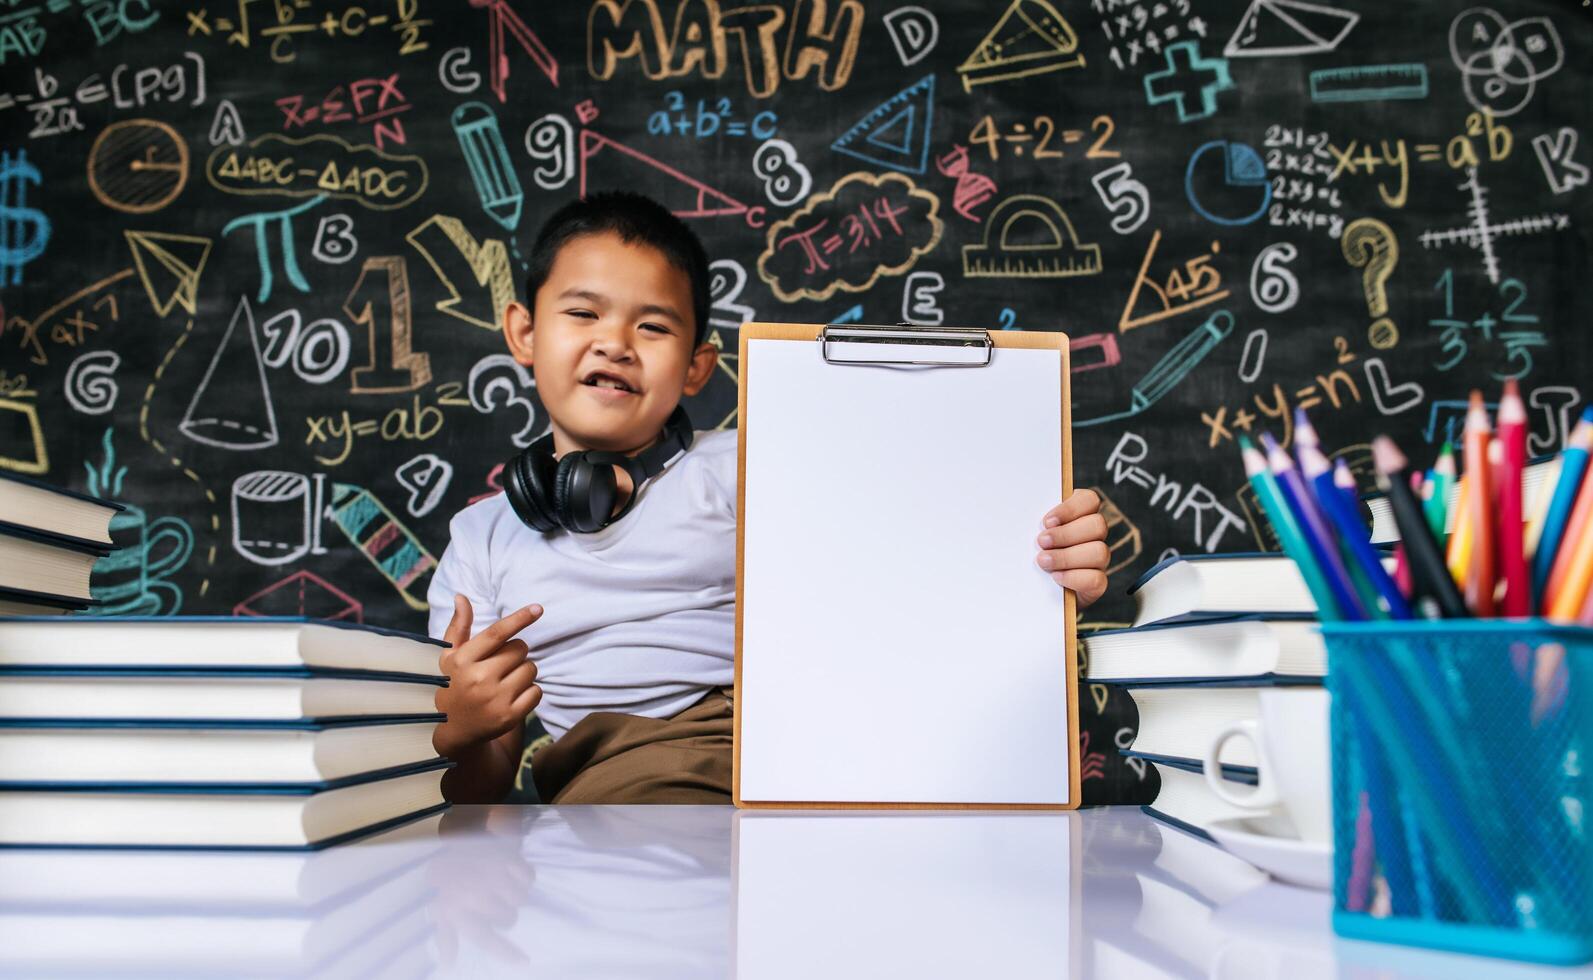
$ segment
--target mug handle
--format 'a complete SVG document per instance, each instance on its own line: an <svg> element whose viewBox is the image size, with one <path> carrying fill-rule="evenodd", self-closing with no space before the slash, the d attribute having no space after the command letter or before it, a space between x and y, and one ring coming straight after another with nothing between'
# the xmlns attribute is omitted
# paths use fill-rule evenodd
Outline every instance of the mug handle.
<svg viewBox="0 0 1593 980"><path fill-rule="evenodd" d="M172 574L184 564L192 551L193 543L193 533L187 523L179 518L167 516L149 523L146 533L148 546L146 554L154 552L158 541L164 538L172 539L172 546L158 559L148 561L145 574L148 579L154 580Z"/></svg>
<svg viewBox="0 0 1593 980"><path fill-rule="evenodd" d="M1255 720L1244 720L1229 725L1218 734L1207 748L1203 761L1203 772L1208 786L1215 795L1230 805L1245 809L1265 809L1279 805L1281 798L1276 787L1276 781L1268 775L1271 770L1270 760L1266 758L1264 744L1260 737L1260 723ZM1260 759L1258 782L1254 791L1246 795L1236 794L1229 788L1228 783L1221 775L1220 754L1227 741L1234 737L1247 737L1256 745Z"/></svg>

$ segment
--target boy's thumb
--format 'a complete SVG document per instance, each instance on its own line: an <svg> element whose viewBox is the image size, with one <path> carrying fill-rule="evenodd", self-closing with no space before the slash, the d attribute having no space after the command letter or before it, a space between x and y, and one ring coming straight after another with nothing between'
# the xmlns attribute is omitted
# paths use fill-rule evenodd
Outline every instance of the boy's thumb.
<svg viewBox="0 0 1593 980"><path fill-rule="evenodd" d="M463 641L458 634L462 632L467 639L472 615L472 608L463 595L456 593L453 597L454 611L444 635L444 639L456 645Z"/></svg>

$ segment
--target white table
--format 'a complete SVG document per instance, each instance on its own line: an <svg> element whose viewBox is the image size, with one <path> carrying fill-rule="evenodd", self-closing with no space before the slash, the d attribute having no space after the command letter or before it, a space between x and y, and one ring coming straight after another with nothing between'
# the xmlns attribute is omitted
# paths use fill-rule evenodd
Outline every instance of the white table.
<svg viewBox="0 0 1593 980"><path fill-rule="evenodd" d="M539 807L462 807L368 841L315 854L0 851L0 976L176 976L265 975L564 978L1103 977L1283 978L1488 978L1593 976L1593 970L1559 970L1338 939L1330 933L1328 895L1274 883L1211 845L1156 823L1130 807L1072 813L739 813L728 807L611 806Z"/></svg>

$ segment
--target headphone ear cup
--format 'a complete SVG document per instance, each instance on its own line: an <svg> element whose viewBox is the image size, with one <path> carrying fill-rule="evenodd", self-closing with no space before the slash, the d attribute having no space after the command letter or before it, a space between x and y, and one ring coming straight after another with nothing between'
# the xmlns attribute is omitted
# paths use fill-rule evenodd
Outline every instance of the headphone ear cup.
<svg viewBox="0 0 1593 980"><path fill-rule="evenodd" d="M547 533L561 528L555 513L549 510L551 465L554 461L548 449L539 442L518 453L506 468L508 479L505 484L505 491L515 512L525 524L540 532Z"/></svg>
<svg viewBox="0 0 1593 980"><path fill-rule="evenodd" d="M563 527L572 530L578 530L569 510L569 485L577 467L582 461L580 452L570 452L557 462L551 485L552 489L551 498L553 512Z"/></svg>
<svg viewBox="0 0 1593 980"><path fill-rule="evenodd" d="M591 533L602 529L610 523L617 492L617 483L612 466L606 463L595 463L586 458L585 453L570 453L560 461L555 479L553 496L555 512L566 529L582 533Z"/></svg>

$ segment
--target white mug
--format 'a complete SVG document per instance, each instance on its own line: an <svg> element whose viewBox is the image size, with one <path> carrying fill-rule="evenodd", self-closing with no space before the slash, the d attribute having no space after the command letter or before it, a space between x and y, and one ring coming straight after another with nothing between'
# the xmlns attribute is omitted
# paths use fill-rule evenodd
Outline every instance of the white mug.
<svg viewBox="0 0 1593 980"><path fill-rule="evenodd" d="M1259 691L1261 719L1236 722L1218 733L1206 750L1203 763L1205 779L1212 792L1232 806L1249 809L1280 809L1288 815L1302 840L1310 843L1332 844L1331 772L1327 689L1318 687L1279 687ZM1229 781L1222 779L1219 758L1223 747L1231 737L1247 737L1256 744L1259 776L1255 789L1247 794L1234 792Z"/></svg>

